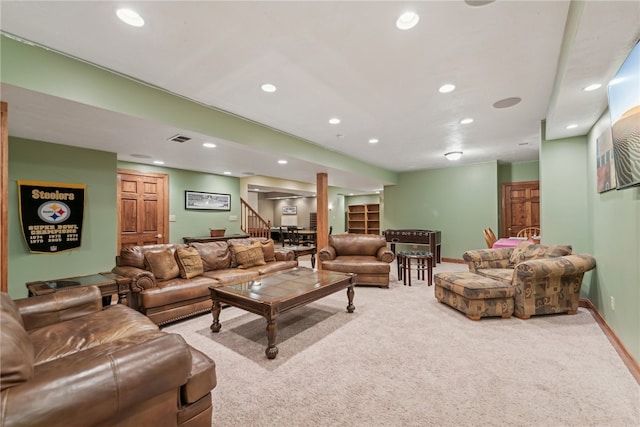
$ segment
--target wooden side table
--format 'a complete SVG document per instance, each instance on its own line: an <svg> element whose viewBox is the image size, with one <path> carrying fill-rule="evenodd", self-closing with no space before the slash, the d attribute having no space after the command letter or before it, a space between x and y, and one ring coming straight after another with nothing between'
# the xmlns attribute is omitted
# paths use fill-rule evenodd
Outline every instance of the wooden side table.
<svg viewBox="0 0 640 427"><path fill-rule="evenodd" d="M415 260L414 268L417 272L417 278L425 281L425 271L427 272L428 278L427 277L428 286L432 286L433 274L433 263L434 261L432 252L418 251L402 251L397 253L397 259L399 270L399 279L402 278L403 284L411 286L411 278L412 260Z"/></svg>
<svg viewBox="0 0 640 427"><path fill-rule="evenodd" d="M314 245L308 245L310 246L302 245L295 246L286 246L285 248L294 252L296 262L300 256L311 255L311 260L312 268L316 269L315 266L317 247Z"/></svg>
<svg viewBox="0 0 640 427"><path fill-rule="evenodd" d="M112 295L117 294L119 304L128 305L128 296L130 292L130 287L131 279L126 277L109 272L104 272L96 274L59 279L29 282L26 285L28 289L28 296L34 296L48 294L79 286L98 286L103 296L103 307L111 304Z"/></svg>

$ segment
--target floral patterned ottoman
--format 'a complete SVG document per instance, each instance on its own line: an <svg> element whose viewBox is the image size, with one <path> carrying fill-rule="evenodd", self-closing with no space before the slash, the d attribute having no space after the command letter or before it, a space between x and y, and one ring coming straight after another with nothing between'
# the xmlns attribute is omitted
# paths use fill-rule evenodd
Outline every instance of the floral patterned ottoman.
<svg viewBox="0 0 640 427"><path fill-rule="evenodd" d="M435 287L434 291L436 299L440 302L448 305L466 314L467 317L473 320L478 320L483 317L499 316L505 318L510 318L514 310L514 288L508 283L488 278L469 272L458 272L456 273L437 273L434 277Z"/></svg>

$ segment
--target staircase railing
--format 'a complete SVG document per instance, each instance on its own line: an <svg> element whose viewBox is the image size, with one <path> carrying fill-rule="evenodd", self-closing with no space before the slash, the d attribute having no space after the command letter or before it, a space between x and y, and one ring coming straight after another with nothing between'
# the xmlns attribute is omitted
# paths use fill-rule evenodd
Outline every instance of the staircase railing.
<svg viewBox="0 0 640 427"><path fill-rule="evenodd" d="M241 230L246 233L251 237L263 237L270 238L271 222L262 218L244 199L240 198L241 202Z"/></svg>

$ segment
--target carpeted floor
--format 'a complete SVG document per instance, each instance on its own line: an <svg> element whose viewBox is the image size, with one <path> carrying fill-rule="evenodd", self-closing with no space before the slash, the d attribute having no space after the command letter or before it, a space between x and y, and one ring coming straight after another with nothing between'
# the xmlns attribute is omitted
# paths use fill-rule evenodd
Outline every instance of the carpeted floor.
<svg viewBox="0 0 640 427"><path fill-rule="evenodd" d="M235 308L224 308L221 315L222 330L216 335L208 331L212 316L204 315L165 327L164 331L179 333L192 345L212 357L217 363L218 386L213 391L213 426L505 426L588 426L631 427L640 425L640 387L629 372L588 310L582 309L575 315L538 316L528 320L491 318L474 321L435 300L432 287L415 279L411 288L397 281L393 264L391 289L356 287L354 303L357 309L351 314L346 312L347 296L341 292L281 316L279 321L278 356L273 361L265 358L266 336L264 319ZM437 264L435 272L466 270L466 264Z"/></svg>

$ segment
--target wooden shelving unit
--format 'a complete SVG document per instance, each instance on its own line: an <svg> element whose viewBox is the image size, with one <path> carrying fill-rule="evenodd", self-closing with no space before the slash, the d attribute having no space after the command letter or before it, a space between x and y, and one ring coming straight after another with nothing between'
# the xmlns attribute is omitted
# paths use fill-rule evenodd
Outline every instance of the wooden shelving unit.
<svg viewBox="0 0 640 427"><path fill-rule="evenodd" d="M348 206L347 218L348 222L348 232L359 234L380 234L380 217L379 204L369 204L365 205L352 205Z"/></svg>
<svg viewBox="0 0 640 427"><path fill-rule="evenodd" d="M316 212L312 212L308 215L310 215L309 224L309 228L313 230L316 230L317 228L317 214Z"/></svg>

